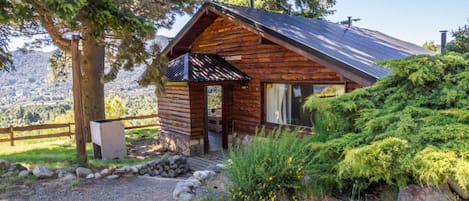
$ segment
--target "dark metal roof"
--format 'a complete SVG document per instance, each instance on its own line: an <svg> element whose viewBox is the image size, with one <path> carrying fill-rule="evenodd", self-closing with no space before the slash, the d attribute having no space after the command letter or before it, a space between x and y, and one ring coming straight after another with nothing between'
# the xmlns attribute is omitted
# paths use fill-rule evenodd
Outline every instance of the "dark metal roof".
<svg viewBox="0 0 469 201"><path fill-rule="evenodd" d="M208 82L231 81L246 81L250 80L250 77L235 67L230 64L218 55L185 53L177 58L169 62L167 73L168 80L174 82L178 81L201 82Z"/></svg>
<svg viewBox="0 0 469 201"><path fill-rule="evenodd" d="M387 76L391 70L375 64L378 61L403 58L411 55L426 54L433 55L435 53L414 44L400 40L376 31L355 27L348 28L347 26L322 20L317 20L313 19L270 12L265 10L219 3L207 2L194 16L191 20L176 37L166 48L163 52L178 55L183 51L187 51L190 44L214 19L216 15L209 9L214 9L225 15L240 20L249 24L257 30L266 32L300 49L331 63L335 63L348 72L354 73L358 75L369 77L368 79L378 79ZM195 35L188 30L196 30ZM203 22L203 26L198 24Z"/></svg>

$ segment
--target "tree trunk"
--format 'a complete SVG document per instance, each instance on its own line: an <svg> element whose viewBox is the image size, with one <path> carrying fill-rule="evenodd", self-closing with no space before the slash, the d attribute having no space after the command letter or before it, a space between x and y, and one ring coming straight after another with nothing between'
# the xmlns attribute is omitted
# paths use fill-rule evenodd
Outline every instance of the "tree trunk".
<svg viewBox="0 0 469 201"><path fill-rule="evenodd" d="M91 142L90 121L102 120L105 119L104 94L104 86L102 79L104 72L104 62L105 50L104 46L100 45L96 41L85 34L84 35L82 42L83 49L82 50L83 55L81 61L82 73L83 77L82 82L82 91L83 97L82 97L84 117L85 126L84 131L86 142Z"/></svg>

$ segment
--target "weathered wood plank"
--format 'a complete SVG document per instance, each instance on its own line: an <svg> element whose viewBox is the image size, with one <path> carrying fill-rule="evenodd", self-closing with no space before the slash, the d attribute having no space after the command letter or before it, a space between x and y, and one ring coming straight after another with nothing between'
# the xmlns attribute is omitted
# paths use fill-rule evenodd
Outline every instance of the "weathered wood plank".
<svg viewBox="0 0 469 201"><path fill-rule="evenodd" d="M44 135L30 136L26 136L16 137L13 139L17 140L21 140L36 139L49 138L58 137L71 136L72 134L68 132L63 132L61 133L52 134Z"/></svg>
<svg viewBox="0 0 469 201"><path fill-rule="evenodd" d="M37 125L25 126L19 127L15 127L13 128L15 132L18 131L27 131L40 130L47 129L64 128L68 128L69 126L68 122L67 124L53 124Z"/></svg>

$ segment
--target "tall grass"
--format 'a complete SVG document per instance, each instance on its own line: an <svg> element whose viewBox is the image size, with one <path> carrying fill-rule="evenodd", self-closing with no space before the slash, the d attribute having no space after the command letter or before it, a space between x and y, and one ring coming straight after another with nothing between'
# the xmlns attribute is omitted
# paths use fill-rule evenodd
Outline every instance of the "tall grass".
<svg viewBox="0 0 469 201"><path fill-rule="evenodd" d="M308 172L310 157L307 147L309 143L309 138L299 138L299 130L292 131L288 131L284 129L276 129L266 137L260 137L265 135L264 130L259 131L251 144L245 147L238 147L230 150L230 154L232 161L227 170L227 175L232 182L230 189L233 200L297 200L308 190L304 184L304 179Z"/></svg>

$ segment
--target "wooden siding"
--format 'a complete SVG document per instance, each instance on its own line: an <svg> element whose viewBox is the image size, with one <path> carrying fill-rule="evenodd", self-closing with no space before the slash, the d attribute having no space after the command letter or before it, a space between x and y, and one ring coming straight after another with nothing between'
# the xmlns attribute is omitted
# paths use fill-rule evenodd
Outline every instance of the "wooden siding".
<svg viewBox="0 0 469 201"><path fill-rule="evenodd" d="M248 85L248 89L242 89L240 84L235 84L233 87L232 117L235 131L253 133L256 127L261 125L262 100L261 93L262 82L274 81L281 82L288 82L292 81L303 82L345 82L339 74L309 59L275 44L262 44L259 36L252 32L238 25L230 19L219 17L200 35L196 39L190 47L192 53L196 53L217 54L226 58L226 60L252 78ZM350 89L355 88L354 82Z"/></svg>
<svg viewBox="0 0 469 201"><path fill-rule="evenodd" d="M166 95L158 98L158 110L160 118L161 132L166 134L170 134L191 135L191 114L189 90L189 85L175 85L167 84L166 87Z"/></svg>
<svg viewBox="0 0 469 201"><path fill-rule="evenodd" d="M194 136L198 136L203 137L205 132L205 106L204 102L205 94L205 90L203 85L191 84L189 84L191 103L190 101L191 113L190 111L191 117L190 119L191 123L191 135Z"/></svg>

